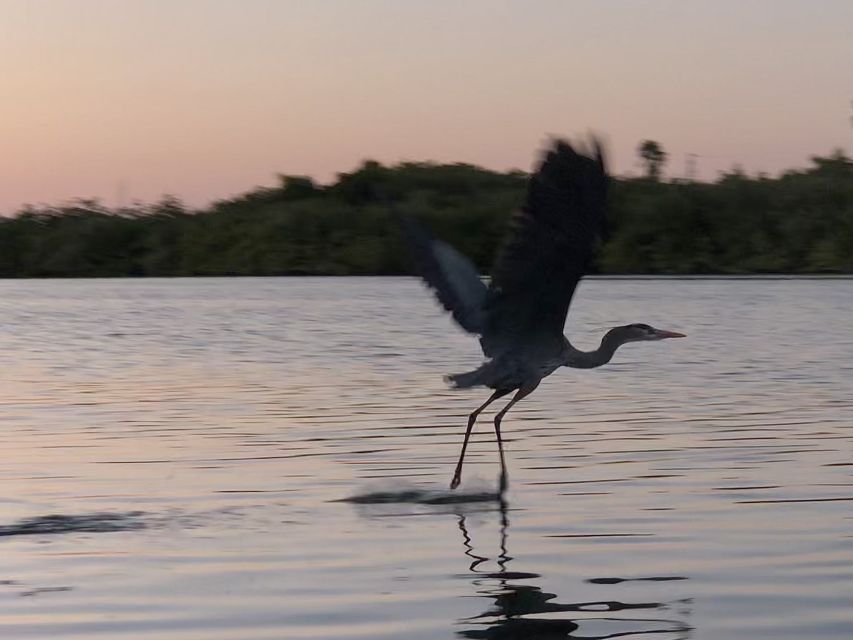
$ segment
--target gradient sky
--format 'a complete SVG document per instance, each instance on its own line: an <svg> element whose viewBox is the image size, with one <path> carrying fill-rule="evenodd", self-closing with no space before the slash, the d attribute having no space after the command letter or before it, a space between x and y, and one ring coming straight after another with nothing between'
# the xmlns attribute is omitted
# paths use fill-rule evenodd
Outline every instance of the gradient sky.
<svg viewBox="0 0 853 640"><path fill-rule="evenodd" d="M684 176L686 153L698 154L699 176L708 179L739 162L747 171L774 171L806 165L810 156L839 146L853 151L853 0L504 0L0 0L0 212L9 214L23 203L59 203L77 197L100 197L108 205L172 193L196 206L273 181L276 173L307 174L326 182L364 159L462 161L498 169L531 168L536 150L548 134L576 135L593 130L607 135L615 173L638 172L634 151L641 138L658 139L671 154L668 175Z"/></svg>

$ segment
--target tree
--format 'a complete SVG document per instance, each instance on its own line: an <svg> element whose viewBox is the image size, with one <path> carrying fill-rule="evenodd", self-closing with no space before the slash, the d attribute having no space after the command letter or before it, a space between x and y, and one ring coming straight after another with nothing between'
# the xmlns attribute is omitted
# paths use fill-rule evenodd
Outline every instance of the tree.
<svg viewBox="0 0 853 640"><path fill-rule="evenodd" d="M173 196L149 205L137 203L113 211L94 200L77 200L61 206L28 206L9 218L0 216L0 277L66 277L319 274L338 275L400 274L407 270L408 257L391 215L392 208L418 216L441 238L470 257L481 270L488 271L519 201L523 203L527 176L520 172L501 173L469 165L411 161L389 166L369 161L325 188L306 177L283 176L275 187L260 187L201 209L189 209ZM853 273L853 160L842 149L812 158L812 165L774 177L750 175L736 165L713 182L652 180L660 175L664 154L657 143L647 141L637 149L650 167L649 178L612 178L610 193L609 238L594 267L600 273Z"/></svg>
<svg viewBox="0 0 853 640"><path fill-rule="evenodd" d="M853 176L853 160L847 156L844 150L840 148L836 148L828 157L816 156L811 156L811 159L815 166L813 171L827 176L834 176L841 178Z"/></svg>
<svg viewBox="0 0 853 640"><path fill-rule="evenodd" d="M638 154L645 167L647 177L652 180L657 181L660 177L662 168L665 162L667 157L666 153L658 142L651 140L645 140L638 146Z"/></svg>
<svg viewBox="0 0 853 640"><path fill-rule="evenodd" d="M332 187L331 192L346 202L353 205L364 205L372 202L381 201L382 197L387 195L387 188L391 170L375 160L364 160L361 166L352 173L338 173L338 182Z"/></svg>
<svg viewBox="0 0 853 640"><path fill-rule="evenodd" d="M279 180L281 192L281 199L285 201L298 200L309 198L321 195L322 190L318 188L312 178L305 176L298 176L279 174Z"/></svg>

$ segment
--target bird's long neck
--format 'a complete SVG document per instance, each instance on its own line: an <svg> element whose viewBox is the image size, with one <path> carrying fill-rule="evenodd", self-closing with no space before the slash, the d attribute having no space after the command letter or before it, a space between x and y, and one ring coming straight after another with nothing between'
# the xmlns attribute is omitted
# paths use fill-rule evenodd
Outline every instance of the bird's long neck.
<svg viewBox="0 0 853 640"><path fill-rule="evenodd" d="M581 351L569 345L564 365L574 368L593 368L601 366L608 363L611 359L616 351L623 342L611 332L604 335L598 348L592 351Z"/></svg>

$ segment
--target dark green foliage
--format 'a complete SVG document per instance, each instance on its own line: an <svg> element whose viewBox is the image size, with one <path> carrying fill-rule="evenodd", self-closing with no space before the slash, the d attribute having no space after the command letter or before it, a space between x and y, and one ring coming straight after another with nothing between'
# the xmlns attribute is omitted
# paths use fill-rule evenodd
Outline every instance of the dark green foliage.
<svg viewBox="0 0 853 640"><path fill-rule="evenodd" d="M405 163L391 167L367 161L353 173L341 174L335 184L322 188L306 177L281 176L277 187L258 189L194 213L170 196L156 204L111 211L89 200L58 208L26 208L11 218L0 218L0 277L55 277L312 274L354 275L406 273L409 265L390 211L391 207L417 215L440 236L471 257L484 273L489 270L512 213L522 202L527 178L522 172L499 173L464 164ZM749 177L738 171L723 175L716 183L664 182L647 179L614 179L610 194L610 238L600 255L596 270L605 273L696 274L711 273L853 273L853 162L839 151L827 157L814 157L811 169L789 172L776 179Z"/></svg>

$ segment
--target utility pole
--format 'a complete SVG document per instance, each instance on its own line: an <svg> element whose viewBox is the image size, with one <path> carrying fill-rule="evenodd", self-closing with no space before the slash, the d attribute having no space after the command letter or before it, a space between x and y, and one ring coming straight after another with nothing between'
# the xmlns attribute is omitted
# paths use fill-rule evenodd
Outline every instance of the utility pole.
<svg viewBox="0 0 853 640"><path fill-rule="evenodd" d="M697 162L700 155L693 153L687 153L685 159L685 179L691 182L695 181L697 174Z"/></svg>

